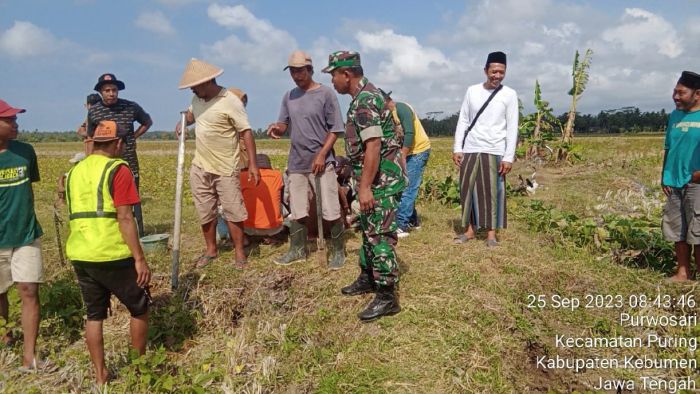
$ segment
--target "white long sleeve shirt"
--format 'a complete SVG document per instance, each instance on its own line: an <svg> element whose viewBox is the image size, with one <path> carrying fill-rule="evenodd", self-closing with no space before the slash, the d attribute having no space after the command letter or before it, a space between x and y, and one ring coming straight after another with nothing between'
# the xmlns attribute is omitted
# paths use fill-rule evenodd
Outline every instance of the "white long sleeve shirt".
<svg viewBox="0 0 700 394"><path fill-rule="evenodd" d="M516 92L512 89L505 86L497 93L478 119L475 125L469 133L463 146L464 134L479 110L493 91L485 89L482 83L468 87L466 92L460 112L455 134L455 138L453 150L454 153L485 153L502 156L502 161L513 163L518 135L518 101Z"/></svg>

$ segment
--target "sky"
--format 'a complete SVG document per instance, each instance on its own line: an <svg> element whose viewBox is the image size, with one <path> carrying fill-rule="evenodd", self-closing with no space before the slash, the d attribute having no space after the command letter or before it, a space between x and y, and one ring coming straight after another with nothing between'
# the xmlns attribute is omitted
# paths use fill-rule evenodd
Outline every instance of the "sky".
<svg viewBox="0 0 700 394"><path fill-rule="evenodd" d="M594 50L589 83L578 105L579 112L592 113L633 105L644 111L674 108L670 94L682 70L700 71L700 0L638 1L481 0L469 1L368 0L284 1L132 0L113 1L83 0L0 0L0 99L28 111L19 118L20 130L73 131L85 116L84 101L102 73L112 72L127 85L119 97L138 102L154 119L152 130L172 130L192 98L191 90L176 88L188 61L194 57L224 68L224 74L216 80L224 87L236 86L249 94L248 112L253 129L262 128L276 120L283 93L295 86L285 68L289 54L297 48L311 53L315 67L314 80L332 87L329 75L319 72L327 64L328 54L336 50L360 51L365 75L383 90L392 91L394 99L412 104L421 117L435 111L447 116L458 111L467 86L485 81L483 69L487 53L499 50L509 55L505 84L516 90L527 112L531 112L535 80L539 81L543 96L559 115L567 111L570 104L571 70L575 51ZM350 98L340 96L341 110L345 113Z"/></svg>

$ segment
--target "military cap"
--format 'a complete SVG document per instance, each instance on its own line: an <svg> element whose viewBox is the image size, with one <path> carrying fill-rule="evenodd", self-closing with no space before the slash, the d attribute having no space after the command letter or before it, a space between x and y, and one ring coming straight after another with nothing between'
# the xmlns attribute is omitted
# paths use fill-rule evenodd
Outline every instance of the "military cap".
<svg viewBox="0 0 700 394"><path fill-rule="evenodd" d="M344 67L352 67L361 66L360 54L354 51L336 51L329 55L328 66L321 71L328 74L337 68Z"/></svg>

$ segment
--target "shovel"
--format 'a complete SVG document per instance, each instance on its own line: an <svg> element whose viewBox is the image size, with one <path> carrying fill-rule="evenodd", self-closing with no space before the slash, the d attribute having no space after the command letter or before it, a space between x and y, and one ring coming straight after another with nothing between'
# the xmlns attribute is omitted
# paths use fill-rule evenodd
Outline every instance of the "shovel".
<svg viewBox="0 0 700 394"><path fill-rule="evenodd" d="M315 183L315 199L316 205L317 223L318 231L317 244L317 248L319 252L318 257L319 262L326 263L325 250L325 243L323 225L323 219L321 193L320 175L316 175L314 179Z"/></svg>
<svg viewBox="0 0 700 394"><path fill-rule="evenodd" d="M60 232L60 228L63 223L63 221L60 216L59 211L55 203L54 205L53 212L53 216L55 228L55 239L58 251L60 261L63 266L65 266L65 260L62 243L62 240Z"/></svg>
<svg viewBox="0 0 700 394"><path fill-rule="evenodd" d="M178 287L180 258L181 228L182 204L183 182L183 170L185 158L185 137L187 132L186 123L186 111L181 111L181 126L178 147L176 183L176 189L174 218L172 257L171 274L171 287L174 291Z"/></svg>

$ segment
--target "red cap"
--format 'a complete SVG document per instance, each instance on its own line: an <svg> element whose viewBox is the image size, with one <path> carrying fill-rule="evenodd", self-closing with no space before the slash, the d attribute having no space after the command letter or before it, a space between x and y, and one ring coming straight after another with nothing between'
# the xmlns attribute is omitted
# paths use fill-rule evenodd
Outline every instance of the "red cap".
<svg viewBox="0 0 700 394"><path fill-rule="evenodd" d="M101 120L96 128L92 139L96 142L106 142L118 139L125 135L122 128L118 126L117 122L110 120Z"/></svg>
<svg viewBox="0 0 700 394"><path fill-rule="evenodd" d="M27 110L12 107L6 102L2 100L0 100L0 117L6 118L13 117L19 113L23 113Z"/></svg>

